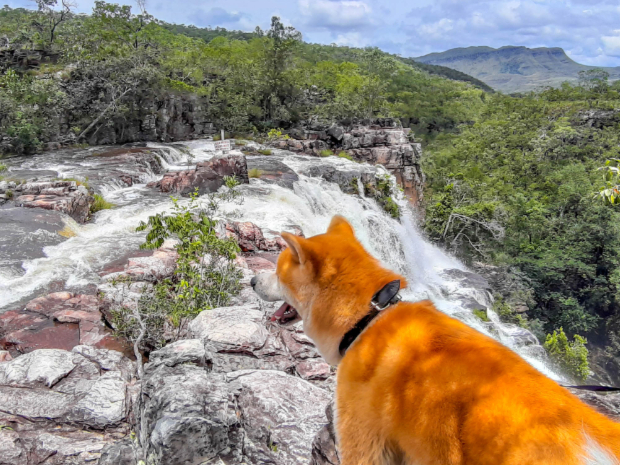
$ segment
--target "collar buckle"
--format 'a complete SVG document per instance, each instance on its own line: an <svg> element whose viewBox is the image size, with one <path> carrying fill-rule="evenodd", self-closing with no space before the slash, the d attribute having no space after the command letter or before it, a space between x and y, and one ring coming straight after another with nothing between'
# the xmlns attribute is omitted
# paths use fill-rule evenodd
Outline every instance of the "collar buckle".
<svg viewBox="0 0 620 465"><path fill-rule="evenodd" d="M401 295L398 293L395 295L388 301L382 306L378 303L380 302L371 301L371 307L377 311L382 311L386 309L390 306L395 304L401 301L402 299Z"/></svg>

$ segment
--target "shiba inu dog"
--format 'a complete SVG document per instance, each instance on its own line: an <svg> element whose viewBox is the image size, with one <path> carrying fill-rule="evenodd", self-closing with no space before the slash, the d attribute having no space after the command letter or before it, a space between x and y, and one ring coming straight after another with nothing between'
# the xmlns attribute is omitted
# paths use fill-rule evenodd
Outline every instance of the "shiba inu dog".
<svg viewBox="0 0 620 465"><path fill-rule="evenodd" d="M255 291L265 300L286 302L274 315L273 319L288 319L299 313L305 330L327 362L337 366L336 427L342 465L594 465L620 465L620 425L587 406L565 389L533 368L516 354L496 341L437 310L430 301L413 303L399 302L393 291L406 286L405 278L384 268L358 242L350 225L344 218L336 216L326 233L306 239L285 233L281 234L289 247L279 256L276 272L259 274L251 280Z"/></svg>

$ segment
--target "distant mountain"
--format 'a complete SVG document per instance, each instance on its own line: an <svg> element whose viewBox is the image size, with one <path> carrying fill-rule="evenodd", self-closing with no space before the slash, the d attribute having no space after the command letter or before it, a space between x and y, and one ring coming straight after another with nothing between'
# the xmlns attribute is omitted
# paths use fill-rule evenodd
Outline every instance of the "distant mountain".
<svg viewBox="0 0 620 465"><path fill-rule="evenodd" d="M420 63L444 66L470 75L484 82L493 88L506 93L531 91L546 86L558 86L565 81L577 81L579 71L596 68L577 63L568 57L562 48L530 48L519 46L506 46L498 49L484 46L457 48L439 53L433 53L413 59ZM620 67L602 68L610 73L610 80L620 79Z"/></svg>

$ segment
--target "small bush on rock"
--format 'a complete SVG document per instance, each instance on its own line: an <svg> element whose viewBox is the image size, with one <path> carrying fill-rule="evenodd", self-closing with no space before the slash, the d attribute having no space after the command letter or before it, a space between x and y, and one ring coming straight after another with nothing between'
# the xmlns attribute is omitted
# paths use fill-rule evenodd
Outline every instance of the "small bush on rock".
<svg viewBox="0 0 620 465"><path fill-rule="evenodd" d="M485 322L489 322L490 320L487 314L486 310L482 309L474 309L472 312L473 314L481 320Z"/></svg>
<svg viewBox="0 0 620 465"><path fill-rule="evenodd" d="M384 210L394 218L399 219L401 215L400 208L393 198L396 193L392 182L389 175L385 175L376 178L376 182L375 187L368 183L364 187L365 195L374 198Z"/></svg>
<svg viewBox="0 0 620 465"><path fill-rule="evenodd" d="M260 149L262 150L258 150L258 154L259 153L263 155L270 155L272 154L272 150L268 149Z"/></svg>
<svg viewBox="0 0 620 465"><path fill-rule="evenodd" d="M325 149L327 150L321 150L319 153L320 156L323 157L328 157L334 155L334 154L331 150Z"/></svg>
<svg viewBox="0 0 620 465"><path fill-rule="evenodd" d="M154 350L177 338L184 323L202 311L227 305L240 288L241 273L233 262L240 250L234 238L219 238L216 229L219 222L214 217L222 201L243 201L237 189L238 181L233 177L226 177L226 191L199 197L197 192L191 194L188 204L173 197L173 214L160 213L150 217L147 222L141 222L138 231L147 231L146 241L140 248L153 249L160 248L166 239L176 239L177 267L171 277L156 283L142 295L136 308L117 308L112 311L114 325L118 334L132 341L137 357L140 350Z"/></svg>
<svg viewBox="0 0 620 465"><path fill-rule="evenodd" d="M113 208L115 205L112 203L105 200L102 196L98 194L94 194L94 199L95 199L90 209L90 213L93 214L99 211Z"/></svg>
<svg viewBox="0 0 620 465"><path fill-rule="evenodd" d="M569 342L568 338L564 332L563 327L558 330L554 330L553 334L548 334L544 346L553 362L567 374L581 380L586 380L589 375L588 350L586 346L587 340L579 335L574 335L574 342Z"/></svg>

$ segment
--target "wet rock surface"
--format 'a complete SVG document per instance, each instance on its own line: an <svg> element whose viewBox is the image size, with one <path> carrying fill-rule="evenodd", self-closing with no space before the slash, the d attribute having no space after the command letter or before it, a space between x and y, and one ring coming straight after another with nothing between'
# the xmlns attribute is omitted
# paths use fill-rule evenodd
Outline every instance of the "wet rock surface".
<svg viewBox="0 0 620 465"><path fill-rule="evenodd" d="M21 310L10 311L0 314L0 349L6 350L14 357L40 349L59 349L70 350L79 345L86 345L105 348L119 348L123 345L115 339L105 324L100 309L100 302L96 296L75 294L68 292L54 293L32 300Z"/></svg>
<svg viewBox="0 0 620 465"><path fill-rule="evenodd" d="M215 156L207 161L198 163L195 169L180 171L166 173L162 179L156 182L147 184L150 187L158 188L161 192L188 195L197 189L200 195L211 192L215 192L224 185L224 177L229 176L235 176L239 182L247 184L249 182L247 165L245 156L233 154Z"/></svg>
<svg viewBox="0 0 620 465"><path fill-rule="evenodd" d="M254 170L253 174L256 177L267 183L273 183L288 188L292 189L294 182L300 178L291 168L281 161L274 157L268 156L263 157L259 156L247 156L247 162L248 170Z"/></svg>
<svg viewBox="0 0 620 465"><path fill-rule="evenodd" d="M16 206L28 208L39 208L61 212L66 214L78 222L84 223L89 217L91 204L93 203L94 199L85 187L77 185L76 181L52 181L21 183L16 183L12 181L6 182L0 182L0 193L5 196L9 193Z"/></svg>

